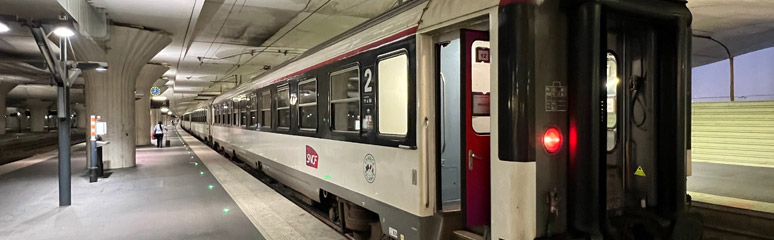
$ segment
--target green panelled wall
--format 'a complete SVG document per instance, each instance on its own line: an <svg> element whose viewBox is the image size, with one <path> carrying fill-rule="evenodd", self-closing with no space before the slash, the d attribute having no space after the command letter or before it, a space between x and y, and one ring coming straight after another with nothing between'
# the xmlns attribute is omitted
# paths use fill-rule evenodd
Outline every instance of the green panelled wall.
<svg viewBox="0 0 774 240"><path fill-rule="evenodd" d="M738 101L734 102L692 102L692 130L691 134L692 148L692 160L733 163L767 165L774 165L774 101Z"/></svg>

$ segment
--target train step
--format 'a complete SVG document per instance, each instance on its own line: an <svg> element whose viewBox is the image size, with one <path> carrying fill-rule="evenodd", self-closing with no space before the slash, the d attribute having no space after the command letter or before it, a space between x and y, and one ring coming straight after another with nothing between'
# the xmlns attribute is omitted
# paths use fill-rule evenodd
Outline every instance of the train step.
<svg viewBox="0 0 774 240"><path fill-rule="evenodd" d="M475 233L463 230L455 230L457 231L453 231L454 237L455 240L484 240L484 237Z"/></svg>

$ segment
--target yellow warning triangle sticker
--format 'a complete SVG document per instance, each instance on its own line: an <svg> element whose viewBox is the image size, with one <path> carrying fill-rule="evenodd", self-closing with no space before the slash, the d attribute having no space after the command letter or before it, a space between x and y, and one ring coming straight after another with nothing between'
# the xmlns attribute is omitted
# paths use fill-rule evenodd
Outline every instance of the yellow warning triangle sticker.
<svg viewBox="0 0 774 240"><path fill-rule="evenodd" d="M635 171L634 175L645 177L646 175L641 166L638 166L637 170Z"/></svg>

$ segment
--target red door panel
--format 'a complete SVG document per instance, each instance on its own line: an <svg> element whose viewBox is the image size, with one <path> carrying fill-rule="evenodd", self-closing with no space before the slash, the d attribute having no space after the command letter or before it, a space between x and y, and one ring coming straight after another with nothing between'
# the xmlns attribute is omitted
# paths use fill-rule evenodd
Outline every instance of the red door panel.
<svg viewBox="0 0 774 240"><path fill-rule="evenodd" d="M480 46L482 42L489 42L488 32L468 30L463 30L462 38L462 54L464 65L463 77L465 84L463 95L465 103L465 144L466 148L464 153L466 174L465 193L466 225L469 227L485 225L490 225L490 139L488 127L489 103L489 87L481 91L481 79L489 76L487 69L486 74L482 74L482 64L489 62L489 49L487 44L485 48ZM481 127L474 129L474 117L478 118L479 124L482 120L486 122L486 131L482 131ZM478 86L474 88L474 78L475 74Z"/></svg>

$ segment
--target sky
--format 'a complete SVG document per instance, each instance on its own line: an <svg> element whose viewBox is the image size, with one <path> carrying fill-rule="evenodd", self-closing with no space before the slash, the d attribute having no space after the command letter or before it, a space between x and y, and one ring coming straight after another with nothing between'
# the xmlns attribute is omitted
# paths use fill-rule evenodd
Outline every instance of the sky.
<svg viewBox="0 0 774 240"><path fill-rule="evenodd" d="M736 101L751 101L774 100L774 48L768 48L738 56L734 58L735 91ZM705 102L708 101L729 101L730 75L729 60L725 60L693 68L692 71L692 97L693 101Z"/></svg>

